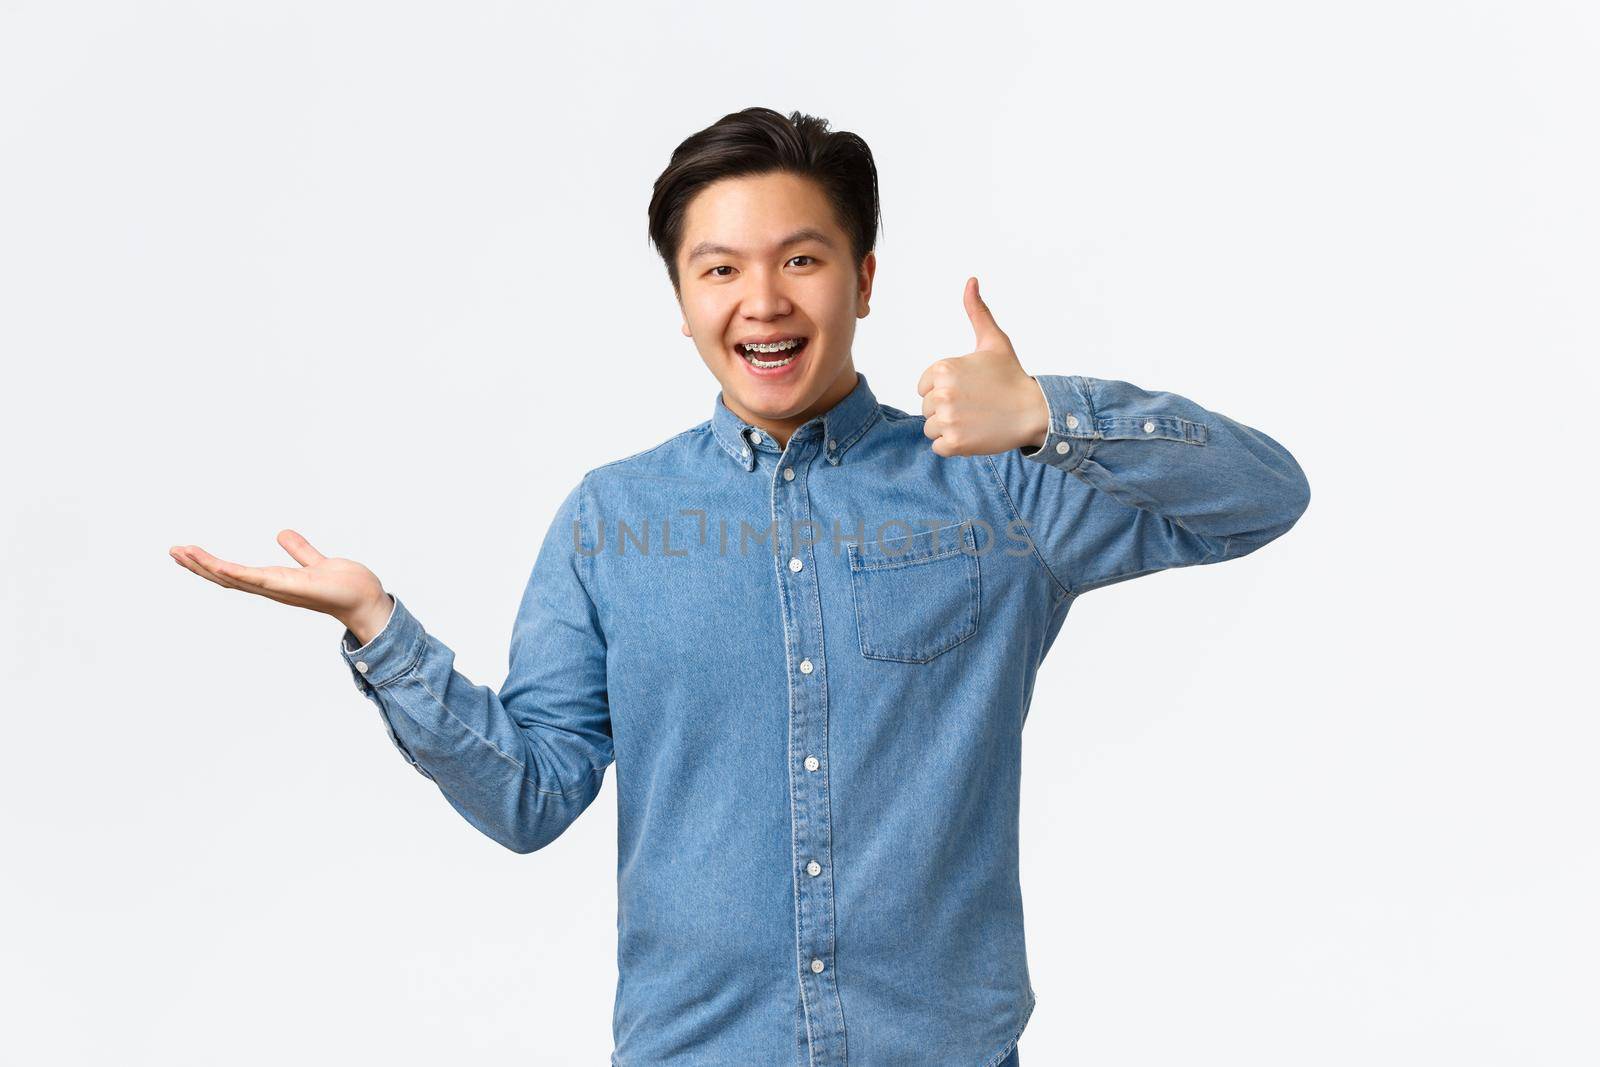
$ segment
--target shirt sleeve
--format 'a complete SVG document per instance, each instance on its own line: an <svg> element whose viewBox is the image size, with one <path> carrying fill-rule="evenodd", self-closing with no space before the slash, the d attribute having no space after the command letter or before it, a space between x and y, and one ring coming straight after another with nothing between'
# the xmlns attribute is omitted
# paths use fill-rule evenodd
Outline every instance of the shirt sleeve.
<svg viewBox="0 0 1600 1067"><path fill-rule="evenodd" d="M531 853L556 839L592 802L614 757L606 683L604 637L590 592L592 554L577 551L584 486L581 482L562 503L548 530L523 593L513 627L508 676L499 691L474 683L453 667L454 651L424 629L397 595L386 627L363 647L347 628L339 648L362 692L377 705L392 741L413 767L436 784L449 803L475 828L514 852Z"/></svg>
<svg viewBox="0 0 1600 1067"><path fill-rule="evenodd" d="M1036 376L1049 408L1049 430L1041 447L1025 446L990 458L1045 568L1061 595L1072 595L1169 568L1214 563L1247 555L1288 531L1305 511L1311 497L1307 478L1289 451L1264 433L1171 392L1148 391L1125 381L1049 374Z"/></svg>

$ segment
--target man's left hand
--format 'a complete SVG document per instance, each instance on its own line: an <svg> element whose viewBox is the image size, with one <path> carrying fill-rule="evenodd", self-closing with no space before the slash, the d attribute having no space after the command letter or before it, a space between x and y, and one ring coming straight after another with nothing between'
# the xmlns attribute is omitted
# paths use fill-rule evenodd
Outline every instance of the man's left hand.
<svg viewBox="0 0 1600 1067"><path fill-rule="evenodd" d="M1039 383L1024 370L1007 335L999 327L980 294L976 277L968 278L963 301L976 335L976 350L969 354L938 359L921 374L916 391L923 397L924 434L932 440L932 451L942 456L996 454L1027 445L1042 446L1048 431L1048 406Z"/></svg>

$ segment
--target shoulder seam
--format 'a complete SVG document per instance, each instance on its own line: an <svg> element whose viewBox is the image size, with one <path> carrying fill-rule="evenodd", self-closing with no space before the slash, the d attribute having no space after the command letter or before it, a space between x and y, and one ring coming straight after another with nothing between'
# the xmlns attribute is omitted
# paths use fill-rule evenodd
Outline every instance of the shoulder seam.
<svg viewBox="0 0 1600 1067"><path fill-rule="evenodd" d="M586 478L590 475L614 466L647 456L651 453L690 435L705 433L710 425L704 422L695 426L680 432L654 445L625 456L607 462L590 469L584 476Z"/></svg>

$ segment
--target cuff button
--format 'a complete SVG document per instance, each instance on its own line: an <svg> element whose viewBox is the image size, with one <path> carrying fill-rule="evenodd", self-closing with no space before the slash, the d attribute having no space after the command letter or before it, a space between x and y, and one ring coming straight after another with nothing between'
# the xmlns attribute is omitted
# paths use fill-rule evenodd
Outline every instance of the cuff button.
<svg viewBox="0 0 1600 1067"><path fill-rule="evenodd" d="M1074 415L1070 414L1065 417L1065 425L1070 429L1075 429L1078 425L1078 418Z"/></svg>
<svg viewBox="0 0 1600 1067"><path fill-rule="evenodd" d="M1064 454L1068 452L1070 448L1069 442L1063 440L1056 443L1055 449L1058 454Z"/></svg>
<svg viewBox="0 0 1600 1067"><path fill-rule="evenodd" d="M355 665L357 671L363 674L367 673L369 668L367 663L363 661L358 661Z"/></svg>

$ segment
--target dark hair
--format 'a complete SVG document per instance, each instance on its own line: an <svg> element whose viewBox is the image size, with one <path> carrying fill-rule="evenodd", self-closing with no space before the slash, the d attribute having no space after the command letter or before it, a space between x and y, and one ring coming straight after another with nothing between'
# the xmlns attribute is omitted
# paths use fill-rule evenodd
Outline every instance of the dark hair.
<svg viewBox="0 0 1600 1067"><path fill-rule="evenodd" d="M828 130L828 120L795 111L786 116L766 107L751 107L725 116L682 141L674 151L667 167L655 181L649 207L649 238L664 261L675 292L680 290L676 258L682 239L682 227L689 203L704 187L720 179L781 171L817 181L849 238L856 267L874 249L881 220L876 167L868 144L853 132Z"/></svg>

